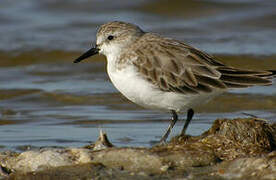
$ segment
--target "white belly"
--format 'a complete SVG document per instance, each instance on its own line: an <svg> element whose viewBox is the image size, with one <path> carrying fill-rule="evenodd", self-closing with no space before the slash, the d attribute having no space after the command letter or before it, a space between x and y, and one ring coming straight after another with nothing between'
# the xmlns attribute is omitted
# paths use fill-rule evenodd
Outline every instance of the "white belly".
<svg viewBox="0 0 276 180"><path fill-rule="evenodd" d="M178 93L172 92L165 92L160 90L148 81L139 76L134 67L130 66L119 71L112 68L108 67L108 73L111 80L115 87L125 96L130 100L135 103L141 106L152 109L167 110L174 110L178 112L181 110L187 110L188 108L192 108L195 104L202 103L201 99L202 100L207 98L210 94L207 96L190 95L188 96Z"/></svg>

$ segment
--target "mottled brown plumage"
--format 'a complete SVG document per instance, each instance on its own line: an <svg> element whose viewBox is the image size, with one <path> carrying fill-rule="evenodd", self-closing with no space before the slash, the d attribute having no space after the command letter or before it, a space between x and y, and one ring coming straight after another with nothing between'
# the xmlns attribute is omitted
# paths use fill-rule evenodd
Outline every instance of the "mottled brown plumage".
<svg viewBox="0 0 276 180"><path fill-rule="evenodd" d="M269 78L274 74L269 71L258 71L244 70L224 65L224 64L216 60L211 56L199 50L181 42L171 39L162 37L158 35L150 33L146 33L141 37L121 55L121 63L129 61L135 65L143 77L154 84L163 91L172 91L187 94L192 93L194 94L204 92L211 92L215 89L240 88L256 85L271 85L271 81Z"/></svg>

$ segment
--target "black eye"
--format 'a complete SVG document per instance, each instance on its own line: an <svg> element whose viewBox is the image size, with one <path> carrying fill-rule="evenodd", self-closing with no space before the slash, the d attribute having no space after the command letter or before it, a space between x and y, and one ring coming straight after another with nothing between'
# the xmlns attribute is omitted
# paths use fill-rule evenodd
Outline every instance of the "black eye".
<svg viewBox="0 0 276 180"><path fill-rule="evenodd" d="M114 38L114 36L110 35L106 38L109 40L115 39Z"/></svg>

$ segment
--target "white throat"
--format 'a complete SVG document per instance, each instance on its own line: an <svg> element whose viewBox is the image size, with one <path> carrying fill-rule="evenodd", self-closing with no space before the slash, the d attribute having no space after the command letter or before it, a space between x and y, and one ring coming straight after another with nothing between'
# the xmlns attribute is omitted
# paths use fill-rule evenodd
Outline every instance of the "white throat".
<svg viewBox="0 0 276 180"><path fill-rule="evenodd" d="M105 46L101 52L100 53L104 54L106 56L107 60L107 71L110 77L110 73L115 72L116 70L117 63L116 63L118 60L120 56L121 52L121 48L117 46L113 46L115 45L111 46Z"/></svg>

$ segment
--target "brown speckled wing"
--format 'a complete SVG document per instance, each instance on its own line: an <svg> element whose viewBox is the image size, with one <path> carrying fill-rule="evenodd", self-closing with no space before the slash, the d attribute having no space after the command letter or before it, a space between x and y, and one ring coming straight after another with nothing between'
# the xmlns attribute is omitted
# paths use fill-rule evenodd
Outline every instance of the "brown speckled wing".
<svg viewBox="0 0 276 180"><path fill-rule="evenodd" d="M272 72L264 71L257 71L241 70L226 66L223 64L215 60L209 55L181 42L165 38L152 34L148 33L137 42L136 46L132 47L137 57L132 63L135 65L144 78L156 85L159 88L164 91L171 91L186 94L195 94L203 92L211 92L215 89L236 88L247 87L253 85L268 85L272 82L266 78Z"/></svg>
<svg viewBox="0 0 276 180"><path fill-rule="evenodd" d="M151 34L151 37L144 38L144 42L139 42L140 46L135 51L137 58L133 63L144 77L164 91L172 91L187 94L205 92L211 92L215 88L226 88L226 85L219 80L221 73L215 69L215 67L223 64L210 60L211 57L191 47L179 42L169 39L165 39Z"/></svg>

